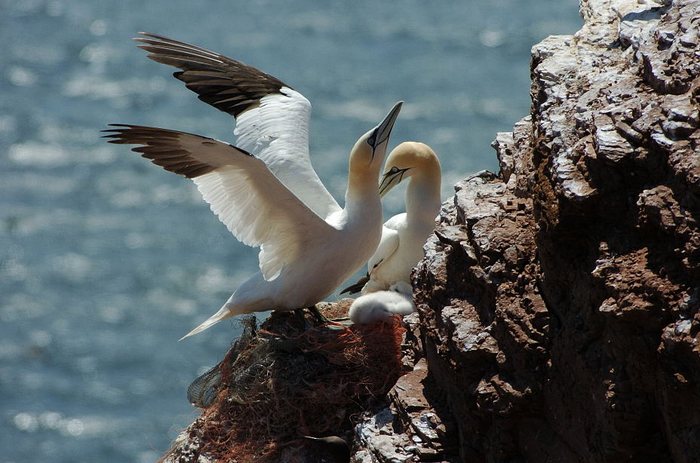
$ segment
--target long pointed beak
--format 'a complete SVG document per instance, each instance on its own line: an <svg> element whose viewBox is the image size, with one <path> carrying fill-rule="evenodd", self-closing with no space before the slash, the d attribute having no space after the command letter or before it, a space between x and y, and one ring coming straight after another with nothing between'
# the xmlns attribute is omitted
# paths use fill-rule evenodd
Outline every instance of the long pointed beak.
<svg viewBox="0 0 700 463"><path fill-rule="evenodd" d="M394 187L400 183L403 179L404 173L409 169L405 169L395 172L387 172L383 175L382 180L379 186L379 192L381 198L387 193Z"/></svg>
<svg viewBox="0 0 700 463"><path fill-rule="evenodd" d="M403 102L399 100L384 119L375 129L370 141L373 151L377 149L380 145L388 140L402 106Z"/></svg>

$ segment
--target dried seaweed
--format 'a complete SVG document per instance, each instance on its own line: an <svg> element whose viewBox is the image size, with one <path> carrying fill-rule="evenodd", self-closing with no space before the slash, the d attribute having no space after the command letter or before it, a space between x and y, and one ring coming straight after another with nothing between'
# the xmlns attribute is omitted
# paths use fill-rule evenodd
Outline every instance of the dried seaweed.
<svg viewBox="0 0 700 463"><path fill-rule="evenodd" d="M339 434L352 428L352 417L368 407L377 397L384 397L401 373L400 346L403 329L400 319L372 325L356 325L348 327L334 323L309 327L306 319L283 313L274 315L257 330L250 329L238 340L217 368L221 380L217 397L190 429L190 435L195 436L198 443L197 454L218 462L250 462L281 461L283 453L286 461L294 461L294 455L300 455L308 442L302 436L325 436Z"/></svg>

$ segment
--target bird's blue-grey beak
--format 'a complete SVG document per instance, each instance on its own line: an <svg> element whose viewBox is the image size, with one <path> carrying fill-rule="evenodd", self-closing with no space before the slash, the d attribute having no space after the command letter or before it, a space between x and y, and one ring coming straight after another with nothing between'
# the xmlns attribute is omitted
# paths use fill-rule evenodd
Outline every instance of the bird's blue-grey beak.
<svg viewBox="0 0 700 463"><path fill-rule="evenodd" d="M379 191L380 197L382 197L395 186L399 184L403 179L406 172L410 168L400 169L394 166L388 171L383 175L382 180L379 186Z"/></svg>
<svg viewBox="0 0 700 463"><path fill-rule="evenodd" d="M374 153L379 146L388 141L392 130L402 106L403 102L398 101L381 123L375 128L370 136L367 140L367 142L372 148L372 157L374 157Z"/></svg>

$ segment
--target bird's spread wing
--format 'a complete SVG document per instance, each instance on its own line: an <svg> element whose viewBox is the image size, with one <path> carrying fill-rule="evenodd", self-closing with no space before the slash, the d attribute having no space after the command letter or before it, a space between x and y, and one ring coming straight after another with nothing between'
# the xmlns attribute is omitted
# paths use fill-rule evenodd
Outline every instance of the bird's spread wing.
<svg viewBox="0 0 700 463"><path fill-rule="evenodd" d="M394 253L399 248L399 234L397 230L384 226L382 230L382 234L380 242L375 252L368 261L368 272L371 277L372 272Z"/></svg>
<svg viewBox="0 0 700 463"><path fill-rule="evenodd" d="M173 75L180 80L202 100L236 118L234 133L237 137L236 144L243 149L253 153L267 164L273 174L311 209L323 218L341 209L321 181L310 163L308 137L311 106L308 100L278 79L255 68L214 52L202 48L154 34L143 33L136 40L152 60L181 69Z"/></svg>
<svg viewBox="0 0 700 463"><path fill-rule="evenodd" d="M112 125L105 135L111 143L139 145L132 149L167 170L192 179L213 211L239 241L251 246L260 246L259 263L262 274L268 281L276 278L285 265L299 257L303 244L332 229L327 223L307 207L276 178L261 160L243 150L223 142L197 135L165 129L130 125Z"/></svg>

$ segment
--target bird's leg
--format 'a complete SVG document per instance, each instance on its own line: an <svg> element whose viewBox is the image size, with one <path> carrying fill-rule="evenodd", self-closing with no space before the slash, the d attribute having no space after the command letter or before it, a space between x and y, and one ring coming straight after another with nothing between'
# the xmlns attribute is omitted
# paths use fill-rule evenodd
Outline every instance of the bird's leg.
<svg viewBox="0 0 700 463"><path fill-rule="evenodd" d="M305 328L303 329L307 329L316 325L324 325L330 323L328 319L320 313L316 306L309 306L292 310L299 324ZM310 312L313 320L307 320L306 315L306 309Z"/></svg>
<svg viewBox="0 0 700 463"><path fill-rule="evenodd" d="M322 314L321 313L315 305L313 306L307 307L307 308L318 322L321 325L329 323L329 320Z"/></svg>
<svg viewBox="0 0 700 463"><path fill-rule="evenodd" d="M307 326L307 323L305 315L304 308L298 308L293 310L293 312L298 320L299 323L302 328L303 326L305 330Z"/></svg>

